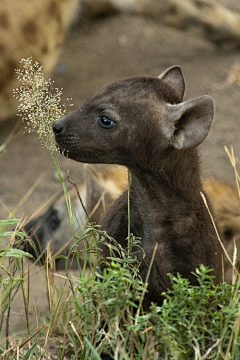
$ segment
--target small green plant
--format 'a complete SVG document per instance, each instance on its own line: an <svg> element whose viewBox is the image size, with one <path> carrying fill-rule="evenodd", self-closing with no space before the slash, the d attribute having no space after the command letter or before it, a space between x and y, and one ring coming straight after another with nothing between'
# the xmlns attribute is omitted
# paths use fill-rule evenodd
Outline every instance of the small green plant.
<svg viewBox="0 0 240 360"><path fill-rule="evenodd" d="M240 340L240 336L237 325L239 321L239 282L233 285L226 284L225 282L220 285L214 285L214 278L211 274L210 270L201 265L200 269L196 269L196 277L200 286L191 286L188 280L183 278L179 274L175 276L170 275L172 285L172 289L165 294L166 298L161 308L152 307L153 316L157 331L157 346L166 359L237 359L240 355L239 350Z"/></svg>
<svg viewBox="0 0 240 360"><path fill-rule="evenodd" d="M0 319L0 324L1 340L4 341L3 334L3 328L5 325L5 347L0 346L0 355L4 356L6 351L8 352L9 347L10 324L9 326L11 311L11 305L20 287L25 295L24 299L25 301L26 318L28 321L28 302L26 290L26 279L23 273L23 259L32 257L31 255L21 250L24 235L21 231L15 230L8 230L8 228L18 224L19 220L11 218L4 220L0 220L0 292L0 306L1 310ZM11 238L7 246L2 245L5 237ZM15 242L15 237L18 237L18 243ZM29 331L29 323L27 322L28 333Z"/></svg>
<svg viewBox="0 0 240 360"><path fill-rule="evenodd" d="M109 354L114 359L124 360L137 359L166 359L171 360L200 359L238 359L240 355L239 310L239 283L231 285L225 283L215 286L213 277L210 270L203 266L195 270L199 286L192 286L188 280L178 275L174 276L170 275L172 287L165 295L165 299L161 307L152 304L150 312L146 313L141 308L142 295L147 289L146 283L141 280L138 270L139 265L135 258L127 254L124 250L120 249L121 257L110 257L108 265L102 274L98 273L91 273L87 279L79 278L75 279L74 295L69 325L69 343L75 344L72 348L76 357L78 356L82 359L101 359L100 354ZM116 254L120 256L118 246L113 245ZM106 234L102 233L103 238L106 239Z"/></svg>
<svg viewBox="0 0 240 360"><path fill-rule="evenodd" d="M37 61L33 62L32 58L27 58L20 61L22 69L16 69L16 74L20 84L19 88L13 89L13 96L19 100L18 111L18 115L25 124L25 132L28 133L35 132L38 136L42 146L47 148L50 152L54 167L55 170L62 185L70 215L74 212L68 194L62 175L58 157L58 151L55 144L54 135L52 129L52 122L62 117L68 112L68 107L73 106L68 102L72 99L67 99L67 103L63 104L61 102L63 92L61 89L54 87L54 82L49 79L45 79L42 72L42 67ZM75 233L74 229L73 218L71 215L70 218L73 234Z"/></svg>

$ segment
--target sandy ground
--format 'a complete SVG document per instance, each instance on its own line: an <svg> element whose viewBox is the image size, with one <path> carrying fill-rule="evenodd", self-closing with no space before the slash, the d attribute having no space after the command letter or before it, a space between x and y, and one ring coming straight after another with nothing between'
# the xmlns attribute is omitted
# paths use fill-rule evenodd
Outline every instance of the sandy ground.
<svg viewBox="0 0 240 360"><path fill-rule="evenodd" d="M240 106L240 72L233 71L233 66L240 63L240 52L236 49L224 49L216 47L194 31L181 32L162 25L153 20L135 16L117 15L111 17L100 19L70 31L65 43L57 66L51 78L55 80L56 86L63 87L65 96L73 99L74 108L78 107L87 97L93 93L102 85L117 78L138 75L157 75L170 66L177 64L182 67L186 81L186 100L205 94L211 95L214 100L216 112L214 123L207 139L201 146L203 169L203 175L215 177L234 181L234 173L223 146L233 146L238 157L240 148L239 142L240 132L239 120ZM61 191L61 187L54 172L48 151L42 148L35 134L23 135L23 125L14 119L0 125L0 144L8 141L6 149L0 160L0 211L1 217L13 211L17 217L29 217L36 212L43 203L56 192ZM34 314L34 303L40 312L47 308L44 274L40 271L31 282L31 302L30 311ZM12 331L19 331L26 326L22 322L22 300L19 294L13 305L13 313L11 325ZM80 172L80 165L62 157L61 162L64 171L70 169L71 175L77 182ZM234 5L234 0L230 4Z"/></svg>

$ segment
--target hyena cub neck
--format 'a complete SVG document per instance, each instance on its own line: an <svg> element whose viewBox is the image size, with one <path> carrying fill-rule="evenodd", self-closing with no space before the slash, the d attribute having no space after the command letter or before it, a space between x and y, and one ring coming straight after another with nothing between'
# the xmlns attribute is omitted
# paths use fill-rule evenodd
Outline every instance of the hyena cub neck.
<svg viewBox="0 0 240 360"><path fill-rule="evenodd" d="M205 139L211 126L214 112L211 97L205 96L183 103L183 96L185 87L184 80L180 67L176 66L167 70L157 78L151 77L140 77L118 80L105 86L95 95L89 98L84 105L70 114L54 123L53 128L59 148L71 158L80 162L95 163L122 164L128 167L132 177L130 194L131 206L131 233L141 238L141 244L147 256L141 260L141 276L145 278L156 243L158 246L149 280L148 294L145 300L146 307L152 302L162 303L161 293L170 286L168 273L180 273L196 284L196 278L191 274L201 263L213 268L217 283L221 280L221 251L207 210L200 195L203 191L199 173L199 162L196 147ZM127 234L127 193L125 192L115 203L107 215L103 225L110 235L125 247ZM104 256L109 255L105 246L103 250Z"/></svg>

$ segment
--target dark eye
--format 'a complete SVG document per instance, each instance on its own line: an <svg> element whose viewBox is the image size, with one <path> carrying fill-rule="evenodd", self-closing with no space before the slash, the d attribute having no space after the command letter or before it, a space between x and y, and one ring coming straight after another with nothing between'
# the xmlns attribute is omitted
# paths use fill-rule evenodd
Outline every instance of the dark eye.
<svg viewBox="0 0 240 360"><path fill-rule="evenodd" d="M60 220L57 214L55 213L50 217L50 221L49 222L52 229L54 230L59 226L60 222Z"/></svg>
<svg viewBox="0 0 240 360"><path fill-rule="evenodd" d="M232 230L230 229L225 229L224 233L223 234L225 239L228 240L232 240L234 236L234 234Z"/></svg>
<svg viewBox="0 0 240 360"><path fill-rule="evenodd" d="M103 114L99 120L99 123L101 127L108 129L113 127L115 125L114 121L113 121L106 116L104 115Z"/></svg>

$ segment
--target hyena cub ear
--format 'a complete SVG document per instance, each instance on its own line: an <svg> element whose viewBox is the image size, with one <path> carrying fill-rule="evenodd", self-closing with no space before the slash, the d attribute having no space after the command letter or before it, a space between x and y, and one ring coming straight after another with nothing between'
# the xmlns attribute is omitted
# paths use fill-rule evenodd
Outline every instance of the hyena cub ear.
<svg viewBox="0 0 240 360"><path fill-rule="evenodd" d="M166 84L175 92L180 103L183 99L183 98L185 90L185 83L181 68L180 66L173 66L164 71L163 73L159 75L159 80L160 78L161 82Z"/></svg>
<svg viewBox="0 0 240 360"><path fill-rule="evenodd" d="M210 129L213 120L214 114L214 108L212 99L206 95L195 99L174 105L167 104L167 114L164 120L163 129L165 135L168 141L173 146L178 149L185 149L195 147L199 145L203 141L207 135Z"/></svg>
<svg viewBox="0 0 240 360"><path fill-rule="evenodd" d="M163 131L166 138L171 145L178 149L184 149L194 147L198 145L204 140L208 133L212 123L214 114L213 100L208 96L203 96L190 101L182 102L185 89L185 83L181 68L178 66L173 66L162 73L159 77L161 83L165 83L177 96L180 99L178 104L167 104L167 115L164 121L163 127Z"/></svg>

